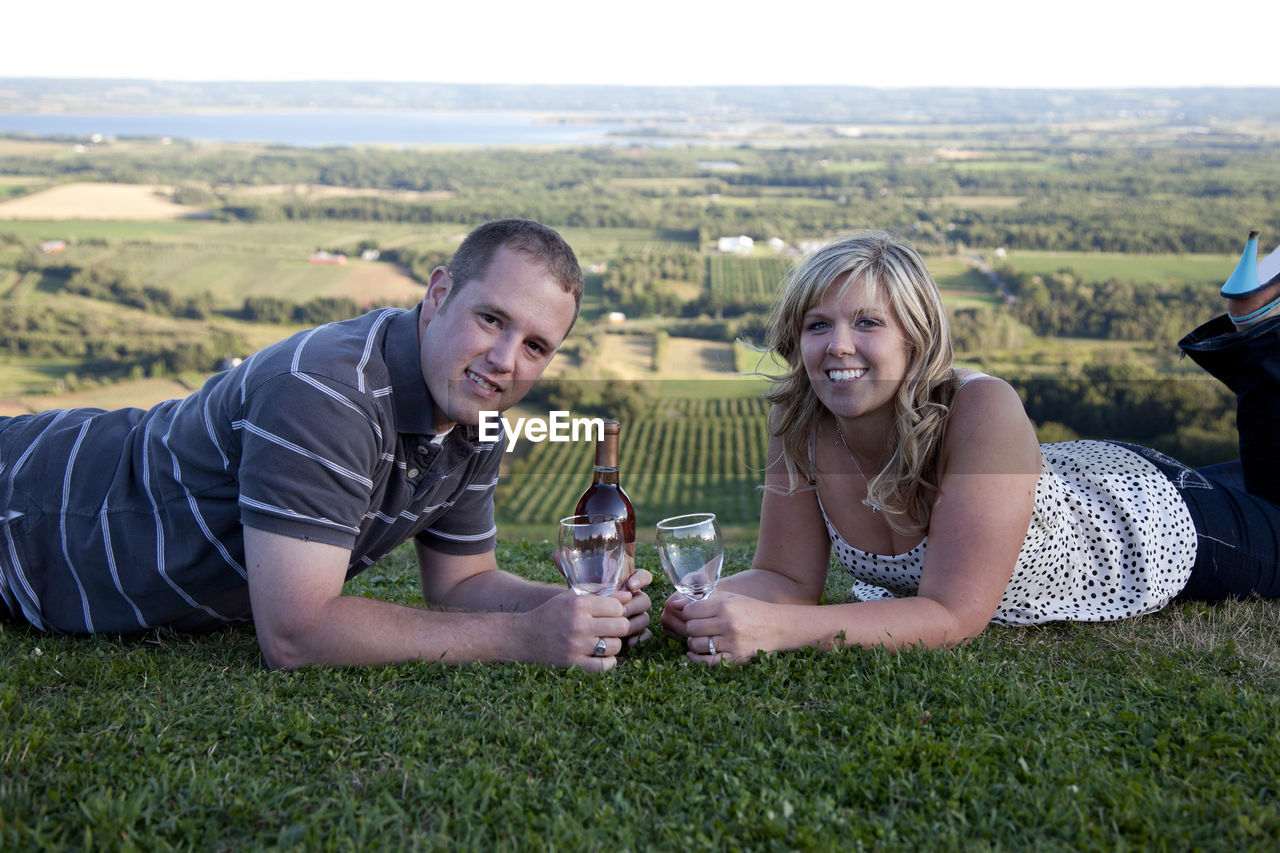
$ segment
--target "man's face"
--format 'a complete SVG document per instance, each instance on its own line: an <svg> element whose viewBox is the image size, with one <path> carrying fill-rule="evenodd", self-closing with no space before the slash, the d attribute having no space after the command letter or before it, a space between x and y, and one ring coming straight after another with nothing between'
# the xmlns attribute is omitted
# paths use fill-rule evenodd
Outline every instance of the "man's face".
<svg viewBox="0 0 1280 853"><path fill-rule="evenodd" d="M457 285L442 267L434 270L422 308L419 329L421 370L434 403L437 434L455 424L477 425L480 410L505 410L518 403L540 376L571 327L575 316L575 300L539 264L524 253L503 247L496 252L484 276L469 281L445 303L445 299Z"/></svg>

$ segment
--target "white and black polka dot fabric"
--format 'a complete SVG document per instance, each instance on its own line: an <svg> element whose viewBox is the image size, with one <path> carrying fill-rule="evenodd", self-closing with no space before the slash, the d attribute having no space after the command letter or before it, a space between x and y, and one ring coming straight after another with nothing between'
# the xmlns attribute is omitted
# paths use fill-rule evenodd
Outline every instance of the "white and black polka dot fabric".
<svg viewBox="0 0 1280 853"><path fill-rule="evenodd" d="M1032 624L1056 621L1110 621L1156 611L1169 602L1187 583L1196 554L1196 533L1187 507L1167 477L1140 455L1108 442L1078 441L1042 445L1042 471L1036 490L1033 516L1010 582L992 621L1005 624ZM822 512L839 562L853 577L852 594L861 601L913 595L918 589L928 538L906 554L887 556L863 552L846 543Z"/></svg>

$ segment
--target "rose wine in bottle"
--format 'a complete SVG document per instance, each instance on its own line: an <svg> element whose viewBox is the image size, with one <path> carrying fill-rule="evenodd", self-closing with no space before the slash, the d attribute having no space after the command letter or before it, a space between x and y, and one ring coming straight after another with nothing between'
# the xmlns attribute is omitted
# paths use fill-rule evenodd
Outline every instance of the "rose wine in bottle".
<svg viewBox="0 0 1280 853"><path fill-rule="evenodd" d="M632 503L619 483L619 451L620 425L617 421L605 420L602 435L597 443L592 483L578 500L574 514L607 515L621 519L626 550L626 556L620 579L620 587L633 571L635 550L636 518Z"/></svg>

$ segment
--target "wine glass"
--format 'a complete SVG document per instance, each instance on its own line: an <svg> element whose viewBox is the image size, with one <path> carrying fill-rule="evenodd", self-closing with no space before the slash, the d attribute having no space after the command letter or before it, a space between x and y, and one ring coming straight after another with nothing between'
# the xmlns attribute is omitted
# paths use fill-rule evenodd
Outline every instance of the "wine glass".
<svg viewBox="0 0 1280 853"><path fill-rule="evenodd" d="M657 524L657 542L660 561L667 576L678 591L690 600L701 600L711 595L718 583L723 560L723 542L715 513L698 513L664 519Z"/></svg>
<svg viewBox="0 0 1280 853"><path fill-rule="evenodd" d="M560 519L557 554L557 562L571 589L578 595L609 595L619 587L625 551L622 527L617 517L600 515L574 515Z"/></svg>

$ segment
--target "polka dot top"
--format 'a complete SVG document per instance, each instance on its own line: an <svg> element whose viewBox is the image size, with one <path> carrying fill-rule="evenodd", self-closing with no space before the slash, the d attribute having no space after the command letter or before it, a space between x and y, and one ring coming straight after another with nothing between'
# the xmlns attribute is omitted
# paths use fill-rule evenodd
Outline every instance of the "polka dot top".
<svg viewBox="0 0 1280 853"><path fill-rule="evenodd" d="M1056 621L1110 621L1155 611L1167 604L1187 583L1196 554L1196 533L1187 507L1168 478L1142 456L1123 447L1103 441L1078 441L1042 445L1042 471L1036 488L1033 516L1009 584L992 621L1003 624L1032 624ZM918 590L928 537L906 554L887 556L863 552L845 542L822 509L824 520L840 563L853 578L852 593L862 601L913 595Z"/></svg>

